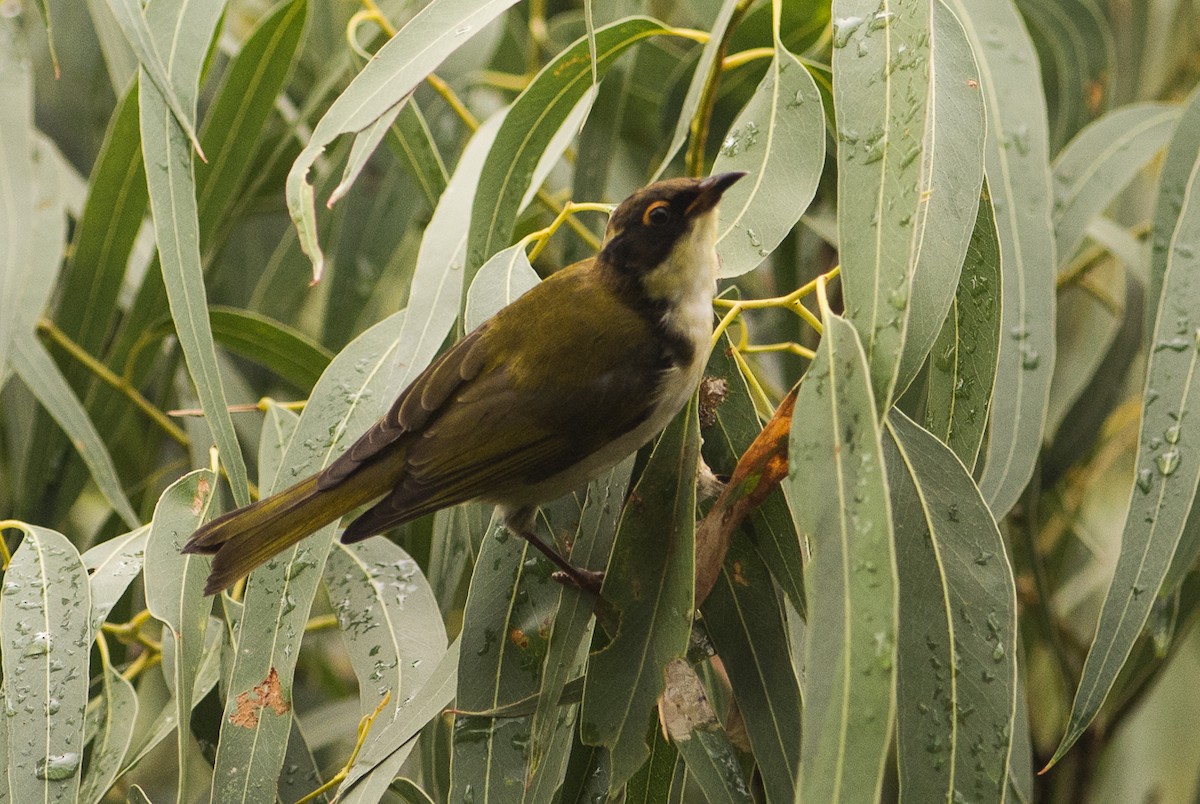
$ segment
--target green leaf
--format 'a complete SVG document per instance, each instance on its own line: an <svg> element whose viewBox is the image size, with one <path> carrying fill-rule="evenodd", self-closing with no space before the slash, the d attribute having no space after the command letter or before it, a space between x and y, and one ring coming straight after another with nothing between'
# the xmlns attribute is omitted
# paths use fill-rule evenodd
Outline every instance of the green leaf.
<svg viewBox="0 0 1200 804"><path fill-rule="evenodd" d="M271 560L250 575L239 633L239 647L231 673L216 763L216 801L241 801L277 784L291 723L291 687L299 645L336 527L332 524ZM399 391L387 381L404 312L394 314L365 332L335 357L314 388L275 478L260 478L265 493L281 489L292 479L304 477L328 464L381 414L384 407ZM229 720L238 710L238 695L254 702L255 688L263 685L281 698L279 706L256 708L252 727L247 719Z"/></svg>
<svg viewBox="0 0 1200 804"><path fill-rule="evenodd" d="M367 161L394 124L403 107L408 104L402 100L365 128L356 134L342 178L330 195L326 205L331 208L335 203L346 195L365 166Z"/></svg>
<svg viewBox="0 0 1200 804"><path fill-rule="evenodd" d="M317 342L300 331L258 313L229 307L213 305L209 307L209 317L214 339L226 348L270 370L300 390L306 392L313 387L332 359L331 353Z"/></svg>
<svg viewBox="0 0 1200 804"><path fill-rule="evenodd" d="M1192 168L1200 151L1200 88L1196 88L1190 97L1176 127L1161 168L1158 191L1153 220L1149 279L1146 285L1146 297L1145 340L1150 341L1153 337L1164 276L1170 251L1170 242L1178 220Z"/></svg>
<svg viewBox="0 0 1200 804"><path fill-rule="evenodd" d="M711 353L705 376L722 380L726 383L727 396L716 408L714 425L702 429L704 459L711 469L720 476L731 474L742 456L762 430L762 424L755 409L745 377L732 356L732 342L727 338ZM782 489L770 494L750 515L741 531L753 544L777 583L797 610L804 611L803 570L804 560L794 522Z"/></svg>
<svg viewBox="0 0 1200 804"><path fill-rule="evenodd" d="M182 554L181 550L191 533L204 522L216 488L216 477L210 469L193 471L174 483L161 495L155 509L146 546L145 594L147 607L151 614L171 630L173 650L173 684L177 723L177 756L180 768L177 791L180 799L186 798L190 790L187 757L191 742L190 730L181 725L188 723L194 703L192 693L202 659L210 606L202 590L212 560L202 556ZM169 648L164 640L164 653Z"/></svg>
<svg viewBox="0 0 1200 804"><path fill-rule="evenodd" d="M139 707L144 711L149 710L157 713L144 730L136 727L142 724L136 724L133 739L118 775L122 775L143 760L163 740L177 730L178 716L173 697L165 688L162 693L166 701L152 700L149 707L147 703L147 685L144 681L138 688ZM205 631L205 638L200 665L195 675L195 683L191 696L194 708L217 684L221 670L221 654L224 644L222 623L211 618ZM170 639L170 631L164 631L164 639Z"/></svg>
<svg viewBox="0 0 1200 804"><path fill-rule="evenodd" d="M1181 113L1180 106L1154 103L1140 103L1129 105L1108 113L1085 128L1064 148L1052 165L1055 191L1053 214L1057 254L1063 268L1083 241L1088 223L1103 212L1140 170L1153 160L1171 138Z"/></svg>
<svg viewBox="0 0 1200 804"><path fill-rule="evenodd" d="M142 571L146 542L151 526L145 525L130 532L94 546L82 555L82 561L90 573L89 580L92 604L92 631L99 631L101 626L132 581Z"/></svg>
<svg viewBox="0 0 1200 804"><path fill-rule="evenodd" d="M341 800L354 792L364 780L371 781L377 768L397 755L405 759L414 746L414 739L422 727L441 712L454 697L460 657L460 643L457 638L443 655L427 681L393 721L380 731L377 738L361 752L336 794ZM389 783L394 774L383 774Z"/></svg>
<svg viewBox="0 0 1200 804"><path fill-rule="evenodd" d="M1050 763L1058 761L1095 718L1148 619L1153 604L1181 538L1200 480L1200 465L1190 455L1189 446L1200 442L1200 417L1188 415L1200 401L1200 380L1196 371L1200 355L1200 328L1189 316L1200 307L1200 254L1193 245L1200 242L1200 159L1192 167L1177 226L1171 240L1161 297L1167 302L1159 310L1147 374L1135 477L1117 563L1099 618L1095 638L1087 656L1065 734Z"/></svg>
<svg viewBox="0 0 1200 804"><path fill-rule="evenodd" d="M171 37L179 32L165 31L161 23L172 10L161 4L152 11L143 8L137 0L108 0L108 6L137 57L140 67L154 84L183 134L198 154L203 154L194 126L196 95L194 86L190 92L178 82L179 71L194 68L198 77L199 62L207 48L211 26L206 27L195 18L187 16L184 9L179 9L178 19L182 24L178 31L187 31L188 38L203 39L200 54L190 53L188 59L180 59ZM205 14L202 4L197 4L198 13Z"/></svg>
<svg viewBox="0 0 1200 804"><path fill-rule="evenodd" d="M83 406L59 371L57 366L41 344L29 334L13 342L13 367L29 389L69 437L90 471L93 478L107 501L129 527L137 527L140 521L126 496L106 448Z"/></svg>
<svg viewBox="0 0 1200 804"><path fill-rule="evenodd" d="M463 211L472 205L485 161L507 112L502 111L493 115L476 131L467 144L423 234L409 291L407 309L412 313L406 316L401 327L399 351L407 356L398 370L397 387L404 387L428 365L445 341L459 315L463 284L463 270L467 232L463 224Z"/></svg>
<svg viewBox="0 0 1200 804"><path fill-rule="evenodd" d="M952 304L976 221L975 208L983 183L985 124L978 68L963 26L942 2L934 3L931 57L931 102L923 141L922 191L927 196L914 228L920 230L920 242L913 273L908 323L896 387L905 388L913 381L933 347Z"/></svg>
<svg viewBox="0 0 1200 804"><path fill-rule="evenodd" d="M77 225L54 319L62 331L87 352L99 355L110 332L117 307L116 303L134 241L145 214L148 198L140 143L138 93L135 86L120 101L110 120L105 139L90 175L87 199L82 216ZM90 377L83 365L71 364L64 370L73 387L81 390Z"/></svg>
<svg viewBox="0 0 1200 804"><path fill-rule="evenodd" d="M84 718L88 697L88 664L93 635L90 624L91 605L86 571L74 546L62 535L46 528L9 522L8 527L18 527L26 534L4 573L0 609L0 660L3 666L7 734L8 793L12 802L74 802L79 792L84 743Z"/></svg>
<svg viewBox="0 0 1200 804"><path fill-rule="evenodd" d="M225 71L206 114L200 137L208 155L208 162L196 166L197 205L199 213L201 249L207 263L219 240L213 233L226 220L249 176L259 165L256 160L263 133L296 62L295 56L306 29L308 0L282 0L258 21Z"/></svg>
<svg viewBox="0 0 1200 804"><path fill-rule="evenodd" d="M1007 786L1017 688L1017 610L1015 586L1004 543L992 515L966 469L943 443L895 410L889 415L884 449L893 509L900 599L897 683L897 747L902 801L1001 801Z"/></svg>
<svg viewBox="0 0 1200 804"><path fill-rule="evenodd" d="M107 70L113 92L119 97L130 89L131 83L137 72L138 62L107 0L87 0L86 4Z"/></svg>
<svg viewBox="0 0 1200 804"><path fill-rule="evenodd" d="M283 407L271 400L267 400L267 412L260 435L258 458L258 476L262 482L273 482L282 465L284 456L294 434L300 415Z"/></svg>
<svg viewBox="0 0 1200 804"><path fill-rule="evenodd" d="M860 331L870 366L873 387L880 412L887 409L891 403L909 315L912 278L925 230L922 196L932 178L923 165L937 153L923 153L929 111L932 5L928 0L896 0L883 6L869 0L836 0L833 5L833 90L838 132L838 236L847 319Z"/></svg>
<svg viewBox="0 0 1200 804"><path fill-rule="evenodd" d="M464 316L465 328L469 331L474 329L525 292L539 283L540 279L532 267L525 250L528 245L522 241L497 253L480 267L468 290Z"/></svg>
<svg viewBox="0 0 1200 804"><path fill-rule="evenodd" d="M29 62L21 57L24 48L16 19L0 22L0 86L0 104L5 110L6 123L0 131L0 217L3 235L0 239L0 387L7 376L13 340L19 335L20 303L22 290L29 279L33 264L32 240L34 179L33 174L33 84Z"/></svg>
<svg viewBox="0 0 1200 804"><path fill-rule="evenodd" d="M997 518L1011 509L1030 478L1041 446L1055 351L1054 235L1050 224L1050 186L1045 102L1040 85L1035 51L1012 4L980 0L946 0L965 27L978 63L988 125L985 165L1001 248L1003 296L1000 345L986 461L979 487Z"/></svg>
<svg viewBox="0 0 1200 804"><path fill-rule="evenodd" d="M122 761L131 742L138 712L138 700L132 684L119 674L108 662L103 661L100 677L100 693L88 706L86 730L95 732L86 774L83 778L78 801L98 804L103 800L118 777Z"/></svg>
<svg viewBox="0 0 1200 804"><path fill-rule="evenodd" d="M561 593L551 627L541 673L539 693L530 728L529 761L535 792L549 788L548 793L560 784L568 757L567 752L556 750L566 747L566 739L559 739L560 701L570 678L577 677L587 657L580 646L590 643L595 602L589 597L564 588ZM570 554L566 556L574 566L591 570L603 571L609 557L632 472L633 458L629 458L589 484L581 500L572 494L542 509L548 533L569 533ZM545 770L546 761L558 758L564 766Z"/></svg>
<svg viewBox="0 0 1200 804"><path fill-rule="evenodd" d="M338 135L362 131L410 94L421 80L464 42L464 37L485 25L513 4L516 0L435 0L419 12L381 48L323 115L307 144L296 159L287 177L286 194L289 211L300 235L301 247L314 264L314 281L322 277L324 259L317 239L314 188L307 180L308 172L325 149Z"/></svg>
<svg viewBox="0 0 1200 804"><path fill-rule="evenodd" d="M650 729L650 757L630 780L625 789L624 804L675 804L676 800L670 796L676 786L678 777L680 782L686 774L683 763L674 744L666 740L657 725L653 724Z"/></svg>
<svg viewBox="0 0 1200 804"><path fill-rule="evenodd" d="M387 141L395 154L407 168L431 208L436 206L440 197L446 188L448 173L441 155L415 98L411 97L401 108L400 113L390 128Z"/></svg>
<svg viewBox="0 0 1200 804"><path fill-rule="evenodd" d="M645 761L648 751L644 737L647 717L663 687L663 669L671 659L683 656L687 648L694 604L696 475L699 456L699 431L695 398L674 420L657 443L623 513L602 587L602 595L619 617L618 631L609 644L590 659L580 719L580 732L584 743L608 747L611 752L610 793L620 789Z"/></svg>
<svg viewBox="0 0 1200 804"><path fill-rule="evenodd" d="M960 460L973 472L987 427L997 367L1001 320L1001 254L990 194L985 183L979 203L975 227L967 251L951 310L933 347L928 379L924 427L953 450Z"/></svg>
<svg viewBox="0 0 1200 804"><path fill-rule="evenodd" d="M1064 419L1092 381L1108 355L1125 319L1126 299L1126 272L1120 262L1103 256L1087 273L1087 287L1075 282L1058 290L1057 335L1057 358L1052 382L1046 427L1046 436L1056 435Z"/></svg>
<svg viewBox="0 0 1200 804"><path fill-rule="evenodd" d="M391 701L384 713L397 713L405 700L422 687L447 646L445 630L433 592L416 563L400 548L386 539L373 539L352 545L336 544L327 561L324 572L326 585L347 650L347 656L359 681L360 712L365 716L374 711L384 696L391 693Z"/></svg>
<svg viewBox="0 0 1200 804"><path fill-rule="evenodd" d="M722 201L718 253L721 259L721 276L739 276L757 267L767 255L773 252L812 202L825 162L825 122L820 96L813 78L796 57L786 49L776 35L775 54L768 71L730 129L712 168L713 174L740 169L750 174L727 192Z"/></svg>
<svg viewBox="0 0 1200 804"><path fill-rule="evenodd" d="M170 308L188 368L229 478L234 498L241 506L249 503L246 469L229 413L207 315L199 243L199 229L192 156L161 94L143 80L138 87L143 151L157 246ZM168 55L172 68L171 78L177 91L189 99L194 99L203 57L224 3L219 0L204 0L181 8L178 19L153 13L162 6L151 6L149 20L153 34L173 45ZM169 38L178 27L193 34L177 41Z"/></svg>
<svg viewBox="0 0 1200 804"><path fill-rule="evenodd" d="M790 802L796 799L796 779L800 768L801 724L801 692L788 647L789 641L782 608L766 565L743 537L735 536L713 590L702 608L705 624L729 677L735 699L742 716L768 802Z"/></svg>
<svg viewBox="0 0 1200 804"><path fill-rule="evenodd" d="M489 257L509 244L516 215L528 193L537 187L532 183L539 162L562 131L573 137L581 120L573 120L595 97L591 82L591 61L587 58L588 42L584 36L543 68L514 102L498 133L484 166L472 209L467 241L466 278L470 283L476 271ZM631 17L596 30L597 72L602 78L611 66L630 46L666 30L661 23L645 17Z"/></svg>
<svg viewBox="0 0 1200 804"><path fill-rule="evenodd" d="M825 317L822 342L800 389L792 419L787 485L798 529L811 545L811 557L805 568L808 619L805 643L800 798L805 801L872 801L878 797L894 721L897 608L896 571L890 509L868 362L851 323L831 313Z"/></svg>
<svg viewBox="0 0 1200 804"><path fill-rule="evenodd" d="M562 587L550 577L554 567L529 544L498 524L484 541L471 584L463 620L462 649L471 659L471 672L459 674L456 707L462 710L487 710L538 693L549 636L546 625L551 621ZM452 756L451 799L528 801L527 768L532 715L504 718L456 714ZM565 735L559 725L556 741L565 746ZM546 802L560 781L552 780Z"/></svg>

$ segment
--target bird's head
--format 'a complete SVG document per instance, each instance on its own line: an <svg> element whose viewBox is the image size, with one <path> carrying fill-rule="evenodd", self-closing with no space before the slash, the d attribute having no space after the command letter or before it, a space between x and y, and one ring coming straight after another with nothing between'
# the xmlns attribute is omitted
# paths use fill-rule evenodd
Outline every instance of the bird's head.
<svg viewBox="0 0 1200 804"><path fill-rule="evenodd" d="M672 295L678 285L695 281L697 272L715 269L715 247L717 235L717 205L725 191L743 176L744 172L727 172L704 178L678 178L656 182L631 195L617 207L609 221L600 258L619 274L638 281L649 296L656 297Z"/></svg>

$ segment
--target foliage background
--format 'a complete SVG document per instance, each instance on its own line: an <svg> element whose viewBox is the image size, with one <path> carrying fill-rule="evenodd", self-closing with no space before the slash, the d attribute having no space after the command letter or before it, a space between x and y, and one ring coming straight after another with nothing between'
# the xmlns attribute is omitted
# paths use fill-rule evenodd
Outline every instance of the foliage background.
<svg viewBox="0 0 1200 804"><path fill-rule="evenodd" d="M374 3L236 0L2 0L0 7L0 493L7 560L0 603L5 800L298 800L326 781L346 801L582 801L624 790L627 801L863 800L1186 801L1200 797L1197 611L1197 361L1200 354L1200 10L1194 0L815 0L592 3L492 0ZM476 505L461 506L348 549L327 528L214 603L200 594L207 563L177 548L204 517L312 471L351 440L444 345L556 267L595 252L604 216L567 203L615 202L656 175L751 172L723 204L723 335L709 369L729 384L723 404L683 414L656 444L576 496L545 507L543 520L579 564L610 568L603 621ZM716 474L728 477L785 394L803 376L794 412L767 449L790 447L790 475L763 500L752 477L716 502L694 494L698 447ZM746 496L755 504L722 557L707 514ZM640 503L620 512L631 482Z"/></svg>

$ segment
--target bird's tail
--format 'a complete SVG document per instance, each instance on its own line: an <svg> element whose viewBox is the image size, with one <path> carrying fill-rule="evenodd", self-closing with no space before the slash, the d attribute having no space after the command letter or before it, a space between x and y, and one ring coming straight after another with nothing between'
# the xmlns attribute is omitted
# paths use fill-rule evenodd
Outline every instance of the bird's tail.
<svg viewBox="0 0 1200 804"><path fill-rule="evenodd" d="M325 489L318 489L318 475L314 475L283 491L218 517L198 529L182 548L185 553L210 554L214 557L204 594L214 594L228 587L276 554L359 506L385 493L391 486L387 466L363 466L351 482L343 482Z"/></svg>

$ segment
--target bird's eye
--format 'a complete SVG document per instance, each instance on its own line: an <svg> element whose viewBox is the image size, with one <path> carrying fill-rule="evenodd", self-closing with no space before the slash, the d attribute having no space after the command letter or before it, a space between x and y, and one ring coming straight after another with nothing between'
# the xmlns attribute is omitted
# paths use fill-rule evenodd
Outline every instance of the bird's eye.
<svg viewBox="0 0 1200 804"><path fill-rule="evenodd" d="M656 201L648 207L643 216L643 224L651 226L660 226L666 224L670 218L670 206L668 201Z"/></svg>

